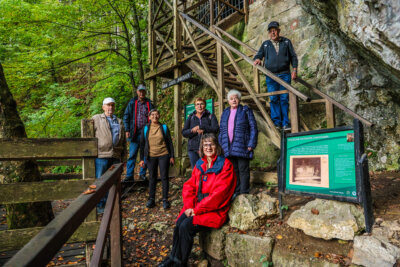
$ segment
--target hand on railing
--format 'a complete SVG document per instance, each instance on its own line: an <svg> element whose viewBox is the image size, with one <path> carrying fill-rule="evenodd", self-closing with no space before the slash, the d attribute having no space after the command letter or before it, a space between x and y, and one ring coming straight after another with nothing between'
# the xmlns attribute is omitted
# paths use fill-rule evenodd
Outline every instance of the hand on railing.
<svg viewBox="0 0 400 267"><path fill-rule="evenodd" d="M294 68L291 74L291 78L292 80L296 80L297 78L297 68Z"/></svg>
<svg viewBox="0 0 400 267"><path fill-rule="evenodd" d="M257 60L254 60L253 64L256 65L261 65L262 63L263 62L259 59L255 59Z"/></svg>

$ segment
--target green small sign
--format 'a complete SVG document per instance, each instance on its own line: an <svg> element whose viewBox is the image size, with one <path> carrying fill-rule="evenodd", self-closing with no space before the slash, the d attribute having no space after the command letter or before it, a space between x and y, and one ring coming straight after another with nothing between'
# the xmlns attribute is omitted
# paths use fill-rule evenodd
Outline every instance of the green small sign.
<svg viewBox="0 0 400 267"><path fill-rule="evenodd" d="M184 112L185 110L185 120L187 120L187 119L191 113L195 111L195 105L193 104L188 104L190 105L185 105ZM214 112L214 103L213 99L209 99L207 100L206 101L206 108L212 115Z"/></svg>
<svg viewBox="0 0 400 267"><path fill-rule="evenodd" d="M344 130L342 131L328 132L299 136L288 136L286 142L286 189L306 193L312 193L337 196L357 199L356 174L355 149L354 142L354 130Z"/></svg>

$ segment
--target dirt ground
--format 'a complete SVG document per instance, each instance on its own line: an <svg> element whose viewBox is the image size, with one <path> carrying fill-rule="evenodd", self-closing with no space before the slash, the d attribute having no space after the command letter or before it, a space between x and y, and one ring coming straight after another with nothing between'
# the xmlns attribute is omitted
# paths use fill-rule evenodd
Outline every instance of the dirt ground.
<svg viewBox="0 0 400 267"><path fill-rule="evenodd" d="M175 220L182 206L181 197L181 188L186 178L178 177L170 179L170 200L174 205L168 210L163 210L161 199L161 183L157 183L157 206L149 210L145 206L148 195L146 186L142 185L134 188L123 201L123 217L133 219L133 231L124 226L123 232L124 248L124 263L128 266L155 266L170 252L172 240L172 233ZM285 196L285 204L289 206L282 221L278 218L269 220L266 225L258 229L247 232L247 234L259 236L267 235L275 238L277 247L296 253L322 258L334 263L338 263L342 266L347 266L350 262L352 242L337 240L326 241L305 235L302 231L289 227L286 222L292 212L313 199L308 197L294 196ZM386 220L400 219L400 172L383 172L371 173L371 182L373 201L374 217ZM204 257L195 239L195 243L190 260L190 266L195 266ZM277 188L257 185L251 188L251 193L256 193L267 190L272 196L277 196ZM159 222L166 224L168 228L161 233L146 226L149 222L153 224ZM246 233L237 229L231 228L230 232Z"/></svg>

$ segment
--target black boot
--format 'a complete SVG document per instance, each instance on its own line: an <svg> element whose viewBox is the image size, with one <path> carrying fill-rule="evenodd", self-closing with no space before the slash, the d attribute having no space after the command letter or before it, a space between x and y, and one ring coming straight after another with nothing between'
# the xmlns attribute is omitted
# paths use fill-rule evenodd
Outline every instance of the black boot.
<svg viewBox="0 0 400 267"><path fill-rule="evenodd" d="M170 203L167 199L163 199L163 208L165 209L169 209L171 207Z"/></svg>
<svg viewBox="0 0 400 267"><path fill-rule="evenodd" d="M147 201L146 206L147 208L151 208L155 207L155 200L152 198L151 198Z"/></svg>
<svg viewBox="0 0 400 267"><path fill-rule="evenodd" d="M173 266L173 260L170 260L172 259L168 256L165 260L164 258L164 261L159 264L158 267L169 267Z"/></svg>

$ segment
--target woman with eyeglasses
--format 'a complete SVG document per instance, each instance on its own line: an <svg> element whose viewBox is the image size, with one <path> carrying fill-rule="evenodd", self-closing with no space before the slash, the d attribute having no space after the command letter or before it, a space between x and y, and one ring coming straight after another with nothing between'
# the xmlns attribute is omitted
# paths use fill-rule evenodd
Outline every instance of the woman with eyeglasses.
<svg viewBox="0 0 400 267"><path fill-rule="evenodd" d="M210 113L206 108L206 101L202 98L196 98L195 103L195 111L189 115L188 119L186 120L182 131L182 135L188 139L188 145L187 149L192 169L193 169L196 163L199 158L199 152L200 140L202 135L208 133L212 133L217 134L219 129L218 123L217 119L215 115Z"/></svg>
<svg viewBox="0 0 400 267"><path fill-rule="evenodd" d="M216 136L213 134L206 134L202 136L200 143L200 158L197 162L193 170L191 178L184 183L182 192L183 200L183 207L177 219L173 235L173 241L171 253L158 267L177 266L187 266L188 259L192 248L194 235L199 232L208 230L212 228L220 228L225 222L227 218L232 196L234 192L236 183L236 178L232 163L223 156L221 147L218 143Z"/></svg>
<svg viewBox="0 0 400 267"><path fill-rule="evenodd" d="M156 108L149 111L149 123L143 127L141 135L140 146L140 162L139 164L142 168L146 164L149 170L149 199L146 205L149 209L155 206L155 195L158 172L158 167L159 167L162 185L163 208L166 209L170 208L170 204L168 200L169 184L169 179L168 175L169 171L169 166L174 164L174 150L170 132L167 126L159 122L160 114Z"/></svg>

